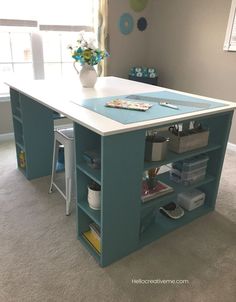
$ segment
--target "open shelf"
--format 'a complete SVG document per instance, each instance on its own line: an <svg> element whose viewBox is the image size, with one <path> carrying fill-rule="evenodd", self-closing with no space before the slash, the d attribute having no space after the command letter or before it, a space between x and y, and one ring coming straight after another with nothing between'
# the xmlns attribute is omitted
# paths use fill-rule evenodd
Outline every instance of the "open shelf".
<svg viewBox="0 0 236 302"><path fill-rule="evenodd" d="M101 185L101 170L99 169L94 169L88 166L88 164L84 162L81 162L77 164L77 168L84 173L93 180L100 185Z"/></svg>
<svg viewBox="0 0 236 302"><path fill-rule="evenodd" d="M207 146L202 148L196 149L192 151L186 152L179 154L171 151L167 151L167 155L165 160L158 161L154 162L145 162L144 165L144 171L170 163L189 158L196 156L202 153L205 153L217 150L221 148L221 145L219 144L212 144L212 143Z"/></svg>
<svg viewBox="0 0 236 302"><path fill-rule="evenodd" d="M90 208L87 201L82 201L77 203L80 208L95 222L96 222L97 225L101 226L101 210L94 210Z"/></svg>
<svg viewBox="0 0 236 302"><path fill-rule="evenodd" d="M79 234L78 238L80 241L85 247L89 252L95 259L99 264L100 262L101 257L100 255L96 250L82 235L83 234Z"/></svg>
<svg viewBox="0 0 236 302"><path fill-rule="evenodd" d="M152 225L141 235L139 244L140 246L141 247L147 244L176 229L189 223L193 220L212 211L213 209L206 204L190 212L186 211L185 212L184 216L179 219L174 220L165 216L158 211L156 217L156 222Z"/></svg>
<svg viewBox="0 0 236 302"><path fill-rule="evenodd" d="M25 148L23 144L17 141L16 140L16 145L23 151L25 152Z"/></svg>
<svg viewBox="0 0 236 302"><path fill-rule="evenodd" d="M21 117L18 116L14 114L13 117L15 119L19 122L22 123L22 121Z"/></svg>
<svg viewBox="0 0 236 302"><path fill-rule="evenodd" d="M214 181L215 177L208 175L202 180L200 181L187 186L180 183L176 183L169 178L169 172L165 172L165 173L158 175L157 174L157 179L163 182L172 187L173 187L174 191L165 195L158 197L144 203L141 200L141 208L142 210L156 205L160 206L174 200L176 198L177 194L191 190Z"/></svg>

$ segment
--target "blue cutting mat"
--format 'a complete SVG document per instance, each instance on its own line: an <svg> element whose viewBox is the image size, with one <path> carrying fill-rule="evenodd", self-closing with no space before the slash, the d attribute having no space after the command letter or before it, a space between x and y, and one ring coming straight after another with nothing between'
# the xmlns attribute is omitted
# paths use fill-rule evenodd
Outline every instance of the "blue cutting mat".
<svg viewBox="0 0 236 302"><path fill-rule="evenodd" d="M195 112L207 109L212 109L214 108L228 106L219 102L214 102L201 98L192 97L172 92L163 91L161 92L156 92L137 94L140 99L138 100L131 100L134 101L140 102L142 96L148 97L159 98L163 99L163 101L167 100L171 102L170 100L177 101L186 101L186 106L181 105L177 105L179 110L172 109L167 107L160 106L158 102L154 102L146 101L145 102L153 104L151 108L145 112L141 111L123 109L111 108L104 106L109 101L119 98L123 99L127 97L127 95L107 97L103 98L94 98L78 101L72 101L79 105L123 124L127 124L145 121L177 115L188 113ZM200 103L207 106L201 108L197 107L194 103ZM189 104L193 102L193 107Z"/></svg>

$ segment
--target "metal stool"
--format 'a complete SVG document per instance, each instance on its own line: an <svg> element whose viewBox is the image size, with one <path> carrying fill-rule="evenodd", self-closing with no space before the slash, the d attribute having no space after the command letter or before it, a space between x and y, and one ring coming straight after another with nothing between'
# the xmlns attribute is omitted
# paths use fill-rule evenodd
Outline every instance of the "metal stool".
<svg viewBox="0 0 236 302"><path fill-rule="evenodd" d="M66 215L70 215L70 205L72 197L72 193L75 188L75 176L74 143L74 133L73 128L69 128L65 129L58 129L54 131L54 142L53 157L52 170L51 181L49 191L51 194L54 186L66 200ZM64 155L65 177L65 194L62 190L55 182L56 166L57 165L59 148L60 145L64 145Z"/></svg>

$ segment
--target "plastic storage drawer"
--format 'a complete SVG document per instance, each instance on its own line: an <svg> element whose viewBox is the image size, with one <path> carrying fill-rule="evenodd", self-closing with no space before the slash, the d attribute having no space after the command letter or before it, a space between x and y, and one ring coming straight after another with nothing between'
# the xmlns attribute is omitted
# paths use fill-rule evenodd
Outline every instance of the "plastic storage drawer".
<svg viewBox="0 0 236 302"><path fill-rule="evenodd" d="M200 181L204 179L206 175L206 167L205 167L198 169L193 172L192 171L188 172L182 172L176 169L171 169L170 172L170 179L177 183L182 183L185 185L190 185Z"/></svg>
<svg viewBox="0 0 236 302"><path fill-rule="evenodd" d="M179 171L186 172L194 171L202 168L206 168L208 160L209 160L209 156L205 155L198 155L200 156L193 157L189 159L184 160L172 163L173 170L174 169L178 169Z"/></svg>
<svg viewBox="0 0 236 302"><path fill-rule="evenodd" d="M196 209L198 207L199 207L204 204L205 200L205 193L197 189L193 189L193 190L186 192L185 192L178 194L177 198L177 202L180 206L189 211Z"/></svg>

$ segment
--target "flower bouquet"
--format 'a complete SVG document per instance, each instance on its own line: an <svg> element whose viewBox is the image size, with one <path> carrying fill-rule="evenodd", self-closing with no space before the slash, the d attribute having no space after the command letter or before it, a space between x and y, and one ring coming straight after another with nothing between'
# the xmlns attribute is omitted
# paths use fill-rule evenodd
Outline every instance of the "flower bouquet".
<svg viewBox="0 0 236 302"><path fill-rule="evenodd" d="M71 51L72 58L75 59L73 66L79 75L82 86L90 88L94 86L96 82L97 78L97 74L95 68L94 70L94 66L101 62L104 58L108 56L108 52L105 50L101 50L96 47L96 40L94 34L90 33L80 32L79 35L76 46L74 47L70 45L69 48ZM75 65L78 61L82 67L81 71L79 72Z"/></svg>

